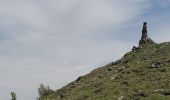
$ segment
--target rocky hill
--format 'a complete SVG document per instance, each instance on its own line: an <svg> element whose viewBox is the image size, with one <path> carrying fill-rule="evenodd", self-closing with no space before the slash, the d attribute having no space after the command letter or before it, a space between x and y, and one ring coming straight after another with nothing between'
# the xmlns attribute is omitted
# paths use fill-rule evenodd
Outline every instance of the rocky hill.
<svg viewBox="0 0 170 100"><path fill-rule="evenodd" d="M143 44L138 47L133 48L133 50L125 54L121 59L94 70L88 74L84 76L79 77L78 79L71 83L58 90L54 91L47 95L40 97L40 100L170 100L170 44L169 42L158 44L157 44L149 40L143 41L147 43L139 42Z"/></svg>

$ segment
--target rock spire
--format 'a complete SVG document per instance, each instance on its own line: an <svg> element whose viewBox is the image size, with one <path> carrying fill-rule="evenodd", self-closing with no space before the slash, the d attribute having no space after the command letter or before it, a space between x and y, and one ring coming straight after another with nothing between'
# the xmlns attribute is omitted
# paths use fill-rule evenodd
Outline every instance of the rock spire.
<svg viewBox="0 0 170 100"><path fill-rule="evenodd" d="M155 42L151 39L148 37L147 24L147 22L145 22L143 23L142 36L139 42L139 46L138 47L134 46L133 45L132 51L135 51L140 49L146 44L155 44Z"/></svg>
<svg viewBox="0 0 170 100"><path fill-rule="evenodd" d="M148 37L148 35L147 31L148 33L147 28L147 22L144 22L143 24L142 35L141 40L139 42L139 46L143 46L145 44L151 44L155 43L153 40Z"/></svg>

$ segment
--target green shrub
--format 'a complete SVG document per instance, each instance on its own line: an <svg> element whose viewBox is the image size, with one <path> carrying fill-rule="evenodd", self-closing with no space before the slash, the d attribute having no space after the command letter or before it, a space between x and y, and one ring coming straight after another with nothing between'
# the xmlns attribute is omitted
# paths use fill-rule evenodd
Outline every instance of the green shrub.
<svg viewBox="0 0 170 100"><path fill-rule="evenodd" d="M11 95L12 99L10 100L16 100L16 93L15 92L11 92Z"/></svg>
<svg viewBox="0 0 170 100"><path fill-rule="evenodd" d="M40 87L38 89L39 96L38 100L42 100L39 98L50 95L53 91L53 90L48 87L50 86L45 86L42 84L40 84Z"/></svg>

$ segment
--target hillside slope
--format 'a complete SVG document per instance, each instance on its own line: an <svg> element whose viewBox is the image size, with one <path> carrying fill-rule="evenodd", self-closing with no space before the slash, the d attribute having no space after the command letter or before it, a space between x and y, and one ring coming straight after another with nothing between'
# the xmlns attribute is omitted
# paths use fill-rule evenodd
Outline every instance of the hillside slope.
<svg viewBox="0 0 170 100"><path fill-rule="evenodd" d="M170 100L170 43L166 42L168 43L154 44L148 44L143 46L143 48L136 51L130 52L126 54L119 60L94 70L88 74L84 76L79 77L77 80L69 84L58 90L53 92L47 96L41 97L41 100Z"/></svg>

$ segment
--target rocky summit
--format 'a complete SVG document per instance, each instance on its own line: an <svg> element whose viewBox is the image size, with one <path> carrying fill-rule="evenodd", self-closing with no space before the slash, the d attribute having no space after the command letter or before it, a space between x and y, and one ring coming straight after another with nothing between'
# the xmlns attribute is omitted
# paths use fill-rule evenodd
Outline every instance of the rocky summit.
<svg viewBox="0 0 170 100"><path fill-rule="evenodd" d="M148 37L147 28L147 22L144 22L143 24L142 35L141 40L139 42L139 46L141 46L145 44L154 44L155 42L151 39Z"/></svg>
<svg viewBox="0 0 170 100"><path fill-rule="evenodd" d="M112 62L106 65L92 71L88 74L83 76L81 76L75 80L76 81L70 83L62 88L55 91L51 91L50 93L46 95L42 95L39 100L170 100L170 43L168 42L157 44L149 38L148 39L147 29L147 25L145 22L143 26L142 37L139 43L139 47L127 53L120 59L114 62Z"/></svg>

